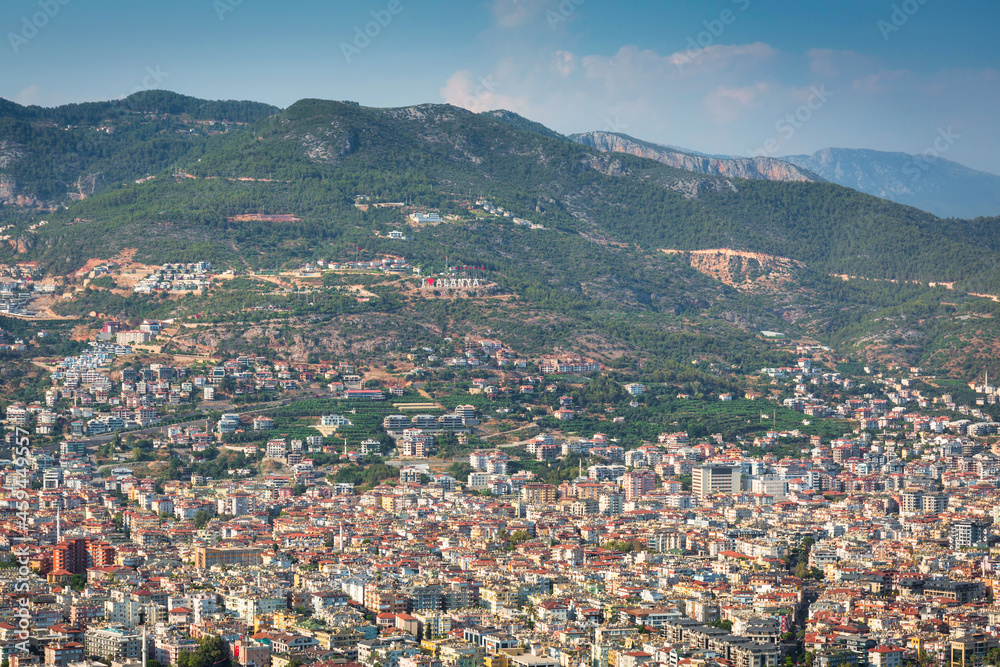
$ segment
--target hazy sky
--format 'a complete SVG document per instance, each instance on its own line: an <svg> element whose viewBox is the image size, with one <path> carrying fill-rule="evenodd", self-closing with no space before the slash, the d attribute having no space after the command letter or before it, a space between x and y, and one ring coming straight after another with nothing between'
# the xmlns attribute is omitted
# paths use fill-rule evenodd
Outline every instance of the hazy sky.
<svg viewBox="0 0 1000 667"><path fill-rule="evenodd" d="M442 101L477 110L505 107L565 133L602 129L712 153L781 155L810 152L828 146L919 152L930 150L973 167L1000 174L1000 47L997 36L1000 3L995 0L733 0L634 2L597 0L1 0L0 96L26 104L50 105L121 97L143 88L161 88L201 97L251 99L284 106L304 97L355 100L367 106L393 106Z"/></svg>

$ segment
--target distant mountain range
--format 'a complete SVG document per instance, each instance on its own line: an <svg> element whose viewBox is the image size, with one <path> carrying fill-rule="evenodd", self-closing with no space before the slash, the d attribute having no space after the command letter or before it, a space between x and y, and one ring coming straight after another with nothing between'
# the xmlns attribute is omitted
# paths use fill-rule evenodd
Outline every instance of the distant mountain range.
<svg viewBox="0 0 1000 667"><path fill-rule="evenodd" d="M825 148L809 156L801 155L789 156L784 159L832 182L893 201L915 207L942 217L971 218L1000 214L1000 176L975 170L955 162L938 157L915 156L899 152L887 152L863 149Z"/></svg>
<svg viewBox="0 0 1000 667"><path fill-rule="evenodd" d="M778 181L827 181L932 213L941 217L967 219L1000 214L1000 176L975 170L947 159L864 149L825 148L811 155L794 155L781 158L759 157L712 156L686 149L652 143L618 133L594 131L569 136L569 140L607 152L619 152L655 160L676 168L703 174Z"/></svg>

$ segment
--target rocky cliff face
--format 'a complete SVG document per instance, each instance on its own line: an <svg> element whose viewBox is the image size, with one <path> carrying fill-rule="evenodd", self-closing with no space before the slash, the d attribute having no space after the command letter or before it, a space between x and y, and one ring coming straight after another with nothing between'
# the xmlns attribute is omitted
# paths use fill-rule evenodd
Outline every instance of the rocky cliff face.
<svg viewBox="0 0 1000 667"><path fill-rule="evenodd" d="M739 251L726 248L688 251L668 249L660 249L664 253L683 256L693 269L746 293L775 293L785 291L795 286L797 271L805 268L804 263L784 257L755 252Z"/></svg>
<svg viewBox="0 0 1000 667"><path fill-rule="evenodd" d="M672 167L698 173L748 179L784 181L822 181L823 179L805 169L780 159L767 157L739 158L718 158L688 154L666 147L641 141L621 134L596 131L571 136L572 141L607 152L621 152L636 156L655 160Z"/></svg>
<svg viewBox="0 0 1000 667"><path fill-rule="evenodd" d="M0 204L21 207L36 207L41 204L34 196L21 192L16 180L4 171L26 157L27 153L23 148L7 140L0 140Z"/></svg>
<svg viewBox="0 0 1000 667"><path fill-rule="evenodd" d="M43 205L35 196L20 193L16 181L13 179L0 173L0 204L24 208L37 208Z"/></svg>
<svg viewBox="0 0 1000 667"><path fill-rule="evenodd" d="M8 168L24 156L23 151L17 146L6 140L0 140L0 203L7 204L14 204L17 193L17 187L15 181L2 171Z"/></svg>

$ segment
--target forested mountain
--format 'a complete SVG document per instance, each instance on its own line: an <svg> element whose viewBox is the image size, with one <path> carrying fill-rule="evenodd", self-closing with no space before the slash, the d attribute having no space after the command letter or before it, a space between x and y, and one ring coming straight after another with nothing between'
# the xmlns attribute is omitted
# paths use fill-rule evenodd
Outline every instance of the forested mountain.
<svg viewBox="0 0 1000 667"><path fill-rule="evenodd" d="M480 326L545 349L601 349L682 365L696 353L747 364L777 362L757 333L761 329L796 331L848 348L864 340L884 342L867 346L914 362L973 340L966 332L989 323L995 305L968 293L1000 294L1000 277L993 268L1000 241L995 220L941 220L930 214L826 182L778 182L693 173L634 155L606 152L568 140L525 119L504 113L477 114L445 104L374 110L351 102L303 100L282 111L249 103L211 103L158 93L107 104L101 111L7 107L8 157L0 166L36 202L0 205L0 225L12 239L0 248L0 262L37 258L51 275L68 274L94 258L111 258L131 248L142 262L207 261L239 270L294 266L319 259L401 255L428 275L455 265L478 265L496 285L502 300L442 302L380 291L381 305L362 305L342 297L294 307L310 318L365 311L397 331ZM441 211L443 224L414 227L398 209L354 205L382 201ZM473 202L487 199L534 227L487 215ZM106 174L82 197L77 183L82 173ZM114 129L68 128L73 117ZM37 200L67 202L67 208L37 211ZM108 312L107 304L80 301L84 311ZM290 215L278 223L245 214ZM386 238L393 229L405 231L406 241ZM175 313L190 313L200 306L181 303ZM125 299L115 308L149 308ZM687 251L725 249L695 258ZM953 283L953 290L928 285L933 282ZM50 166L40 155L57 156Z"/></svg>
<svg viewBox="0 0 1000 667"><path fill-rule="evenodd" d="M534 132L549 137L559 139L566 139L566 137L540 123L533 121L513 112L507 110L500 109L482 112L483 115L499 120L517 129Z"/></svg>
<svg viewBox="0 0 1000 667"><path fill-rule="evenodd" d="M0 202L17 205L49 207L90 196L114 183L138 178L160 171L186 157L195 157L208 148L212 136L262 119L278 111L274 106L253 102L208 101L162 91L143 91L121 100L67 105L54 108L22 106L0 98Z"/></svg>
<svg viewBox="0 0 1000 667"><path fill-rule="evenodd" d="M943 217L969 218L1000 215L1000 176L975 170L939 156L936 150L920 155L859 149L827 148L810 155L789 156L784 159L821 176L826 180L870 194L921 209Z"/></svg>

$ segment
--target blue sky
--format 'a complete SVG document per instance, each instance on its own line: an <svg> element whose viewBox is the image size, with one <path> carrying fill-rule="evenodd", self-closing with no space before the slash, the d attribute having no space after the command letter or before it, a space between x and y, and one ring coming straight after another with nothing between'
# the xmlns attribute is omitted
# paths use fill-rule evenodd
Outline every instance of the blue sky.
<svg viewBox="0 0 1000 667"><path fill-rule="evenodd" d="M597 0L213 0L5 0L0 7L0 96L28 104L50 105L121 97L142 88L163 88L201 97L252 99L283 106L305 97L354 100L372 106L399 106L423 102L448 102L476 110L506 107L565 133L593 130L620 131L647 140L714 153L783 155L810 152L830 146L918 152L943 148L942 157L1000 174L1000 51L995 34L1000 5L993 0L810 0L731 0L636 2Z"/></svg>

